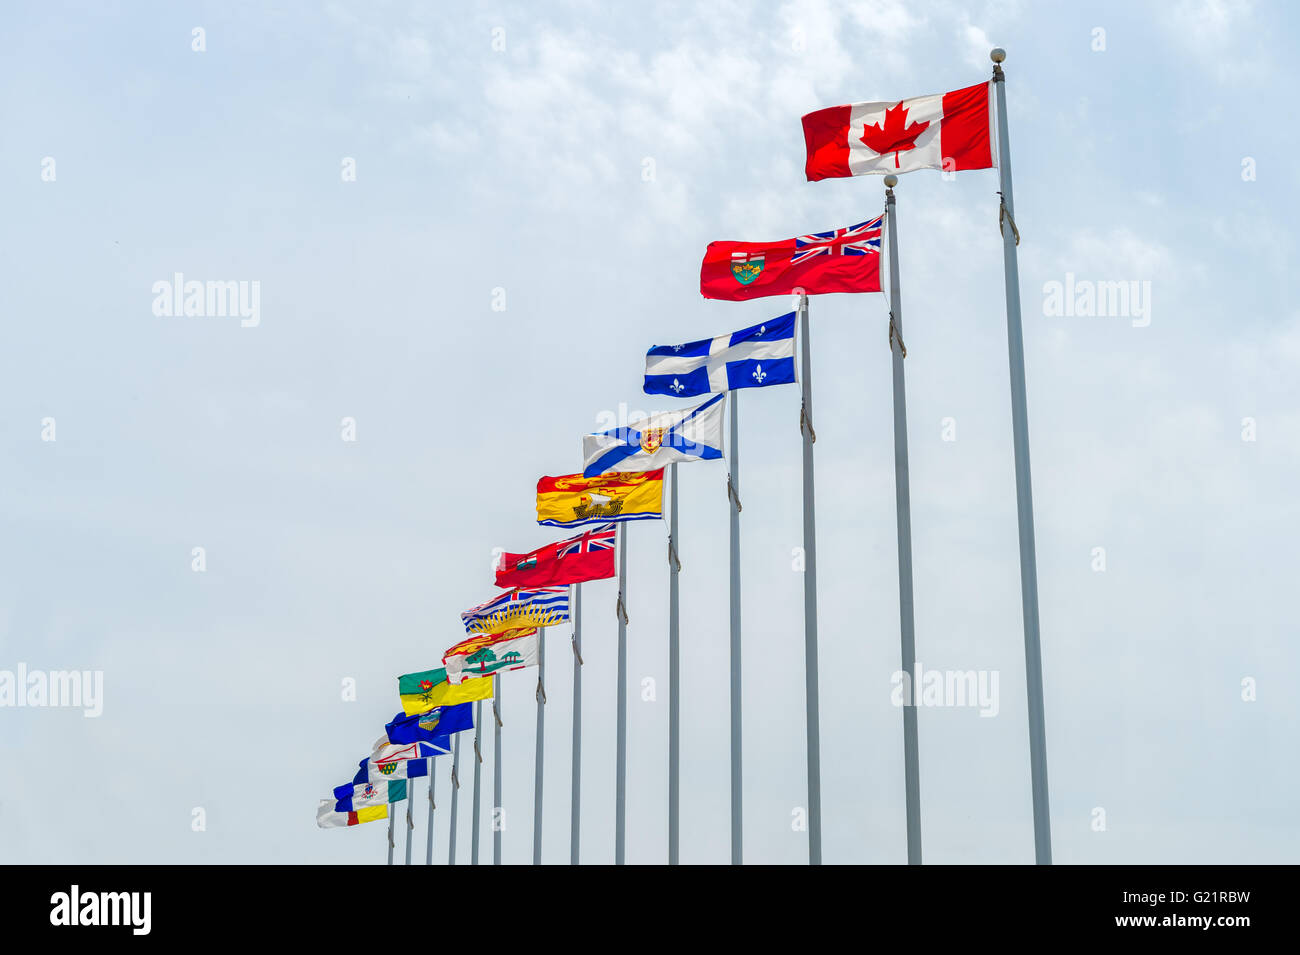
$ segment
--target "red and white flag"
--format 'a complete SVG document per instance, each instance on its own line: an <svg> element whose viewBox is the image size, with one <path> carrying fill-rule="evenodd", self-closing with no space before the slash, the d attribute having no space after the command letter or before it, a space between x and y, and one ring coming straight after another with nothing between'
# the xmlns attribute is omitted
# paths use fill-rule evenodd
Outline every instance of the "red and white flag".
<svg viewBox="0 0 1300 955"><path fill-rule="evenodd" d="M889 102L861 103L823 109L805 115L802 120L807 149L806 176L809 181L861 175L900 173L927 168L953 170L992 168L995 164L991 144L990 83L986 82L956 91Z"/></svg>

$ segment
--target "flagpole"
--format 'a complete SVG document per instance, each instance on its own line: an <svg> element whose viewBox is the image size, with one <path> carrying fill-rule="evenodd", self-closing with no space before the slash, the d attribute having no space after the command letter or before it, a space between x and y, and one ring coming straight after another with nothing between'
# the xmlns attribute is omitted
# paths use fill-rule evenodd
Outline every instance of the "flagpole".
<svg viewBox="0 0 1300 955"><path fill-rule="evenodd" d="M912 684L915 672L914 602L910 502L910 486L904 362L905 352L902 335L901 292L895 188L898 176L888 174L885 178L890 280L890 319L889 340L892 356L897 542L902 673L910 692L904 697L903 722L906 833L908 864L919 865L922 861L921 825L919 799L919 763L918 718L915 696L919 688Z"/></svg>
<svg viewBox="0 0 1300 955"><path fill-rule="evenodd" d="M426 865L433 865L434 831L435 793L435 760L431 756L428 760L428 797L429 807L427 825L428 830L427 835Z"/></svg>
<svg viewBox="0 0 1300 955"><path fill-rule="evenodd" d="M573 654L572 750L571 769L571 836L570 865L579 865L580 837L581 771L582 688L581 627L581 583L574 585L572 650Z"/></svg>
<svg viewBox="0 0 1300 955"><path fill-rule="evenodd" d="M545 641L546 627L541 627L538 633L538 682L535 694L537 706L536 723L534 813L533 854L533 865L541 865L543 790L545 694L544 686L545 668Z"/></svg>
<svg viewBox="0 0 1300 955"><path fill-rule="evenodd" d="M411 865L412 853L412 840L414 827L412 810L413 804L413 783L408 780L407 784L406 807L406 822L407 826L405 852L405 865Z"/></svg>
<svg viewBox="0 0 1300 955"><path fill-rule="evenodd" d="M730 472L728 476L730 539L730 734L731 760L730 773L731 797L731 864L743 865L742 690L740 556L738 418L738 390L730 393Z"/></svg>
<svg viewBox="0 0 1300 955"><path fill-rule="evenodd" d="M503 820L500 815L502 811L502 762L501 745L502 721L500 713L500 695L501 683L499 675L491 677L495 682L493 702L494 730L494 789L492 818L493 840L493 865L501 865L502 839L502 830Z"/></svg>
<svg viewBox="0 0 1300 955"><path fill-rule="evenodd" d="M626 590L626 523L619 523L617 530L619 549L619 577L617 609L618 623L617 654L617 691L616 800L615 865L621 865L625 863L626 779L627 680L627 620L625 600Z"/></svg>
<svg viewBox="0 0 1300 955"><path fill-rule="evenodd" d="M474 763L471 847L471 865L479 865L480 823L481 808L480 789L482 761L480 743L482 704L481 700L476 702L475 707Z"/></svg>
<svg viewBox="0 0 1300 955"><path fill-rule="evenodd" d="M679 865L680 803L680 700L679 683L680 661L680 627L679 580L680 564L676 552L679 522L677 463L670 466L669 575L669 784L668 803L669 865Z"/></svg>
<svg viewBox="0 0 1300 955"><path fill-rule="evenodd" d="M805 678L807 747L809 862L813 865L821 865L820 763L816 567L815 501L813 447L815 433L813 428L811 386L811 357L807 294L801 293L799 306L802 366L802 403L800 427L803 437L802 465L803 489L804 591L805 617Z"/></svg>
<svg viewBox="0 0 1300 955"><path fill-rule="evenodd" d="M1004 74L1001 65L1007 54L997 47L989 54L994 63L993 80L997 103L999 166L1002 200L1004 259L1015 472L1016 482L1030 756L1030 764L1036 864L1050 865L1052 860L1038 598L1024 358L1017 251L1018 233L1015 223Z"/></svg>
<svg viewBox="0 0 1300 955"><path fill-rule="evenodd" d="M387 865L393 865L395 842L394 836L395 830L395 817L393 803L388 803L388 830L387 839L388 843L387 858Z"/></svg>
<svg viewBox="0 0 1300 955"><path fill-rule="evenodd" d="M449 824L449 838L448 865L456 865L457 817L459 782L458 778L459 744L461 736L458 732L453 742L453 755L451 779L451 802Z"/></svg>

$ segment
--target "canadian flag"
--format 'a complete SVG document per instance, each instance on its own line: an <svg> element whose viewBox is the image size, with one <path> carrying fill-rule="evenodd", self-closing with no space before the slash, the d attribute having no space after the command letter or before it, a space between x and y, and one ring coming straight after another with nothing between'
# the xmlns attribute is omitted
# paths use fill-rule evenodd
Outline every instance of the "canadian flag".
<svg viewBox="0 0 1300 955"><path fill-rule="evenodd" d="M951 92L888 102L861 103L822 109L805 115L802 119L807 151L806 174L808 181L862 175L899 173L928 168L951 170L991 168L995 165L991 144L990 83L984 83Z"/></svg>

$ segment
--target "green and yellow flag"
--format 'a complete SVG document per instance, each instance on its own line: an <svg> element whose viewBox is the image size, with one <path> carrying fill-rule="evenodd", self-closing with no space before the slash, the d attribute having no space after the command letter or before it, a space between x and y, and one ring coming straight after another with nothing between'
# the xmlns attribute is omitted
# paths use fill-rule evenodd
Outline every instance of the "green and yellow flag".
<svg viewBox="0 0 1300 955"><path fill-rule="evenodd" d="M439 668L399 676L399 694L404 712L408 716L426 713L439 706L447 706L490 699L495 691L492 678L486 677L468 678L457 684L447 683L445 668Z"/></svg>

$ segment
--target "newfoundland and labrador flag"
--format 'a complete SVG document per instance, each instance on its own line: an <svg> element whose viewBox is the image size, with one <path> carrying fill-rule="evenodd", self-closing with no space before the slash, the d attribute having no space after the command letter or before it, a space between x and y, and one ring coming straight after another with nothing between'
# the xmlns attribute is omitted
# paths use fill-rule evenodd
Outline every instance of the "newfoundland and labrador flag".
<svg viewBox="0 0 1300 955"><path fill-rule="evenodd" d="M644 391L648 394L661 394L686 397L738 389L796 382L794 348L795 312L786 314L728 335L675 345L655 346L647 352Z"/></svg>
<svg viewBox="0 0 1300 955"><path fill-rule="evenodd" d="M334 806L335 812L346 813L370 807L384 806L389 803L402 801L407 798L407 780L386 780L379 782L367 782L359 784L347 784L334 788L333 793L336 801Z"/></svg>
<svg viewBox="0 0 1300 955"><path fill-rule="evenodd" d="M387 818L388 814L388 805L384 805L362 808L355 811L341 812L335 810L336 800L328 799L319 801L317 817L317 823L319 828L331 828L348 827L375 820Z"/></svg>
<svg viewBox="0 0 1300 955"><path fill-rule="evenodd" d="M805 175L809 181L870 174L895 174L930 168L948 171L989 168L996 165L991 145L990 83L986 82L956 91L889 102L859 103L822 109L805 115L802 120L807 152Z"/></svg>
<svg viewBox="0 0 1300 955"><path fill-rule="evenodd" d="M447 682L446 668L439 668L399 676L399 695L405 714L409 716L427 713L439 706L475 702L489 698L494 694L490 681L473 681L472 686L466 683L454 684Z"/></svg>
<svg viewBox="0 0 1300 955"><path fill-rule="evenodd" d="M616 530L615 524L607 523L569 539L548 544L526 554L503 553L496 570L497 587L565 586L576 583L613 577L615 573L614 549Z"/></svg>
<svg viewBox="0 0 1300 955"><path fill-rule="evenodd" d="M726 393L719 394L692 408L652 414L634 425L588 435L583 437L584 477L593 477L610 472L645 471L678 462L721 459L723 455L723 415Z"/></svg>
<svg viewBox="0 0 1300 955"><path fill-rule="evenodd" d="M359 769L353 780L354 785L361 785L365 783L419 778L427 776L429 763L427 759L414 759L378 764L369 759L364 759L359 762Z"/></svg>
<svg viewBox="0 0 1300 955"><path fill-rule="evenodd" d="M590 478L577 474L540 478L537 485L537 522L542 525L569 527L597 521L621 522L662 518L663 468L650 471L612 473Z"/></svg>
<svg viewBox="0 0 1300 955"><path fill-rule="evenodd" d="M880 263L882 216L851 226L775 242L714 241L708 245L701 269L700 288L704 298L738 301L802 291L807 294L881 292Z"/></svg>

